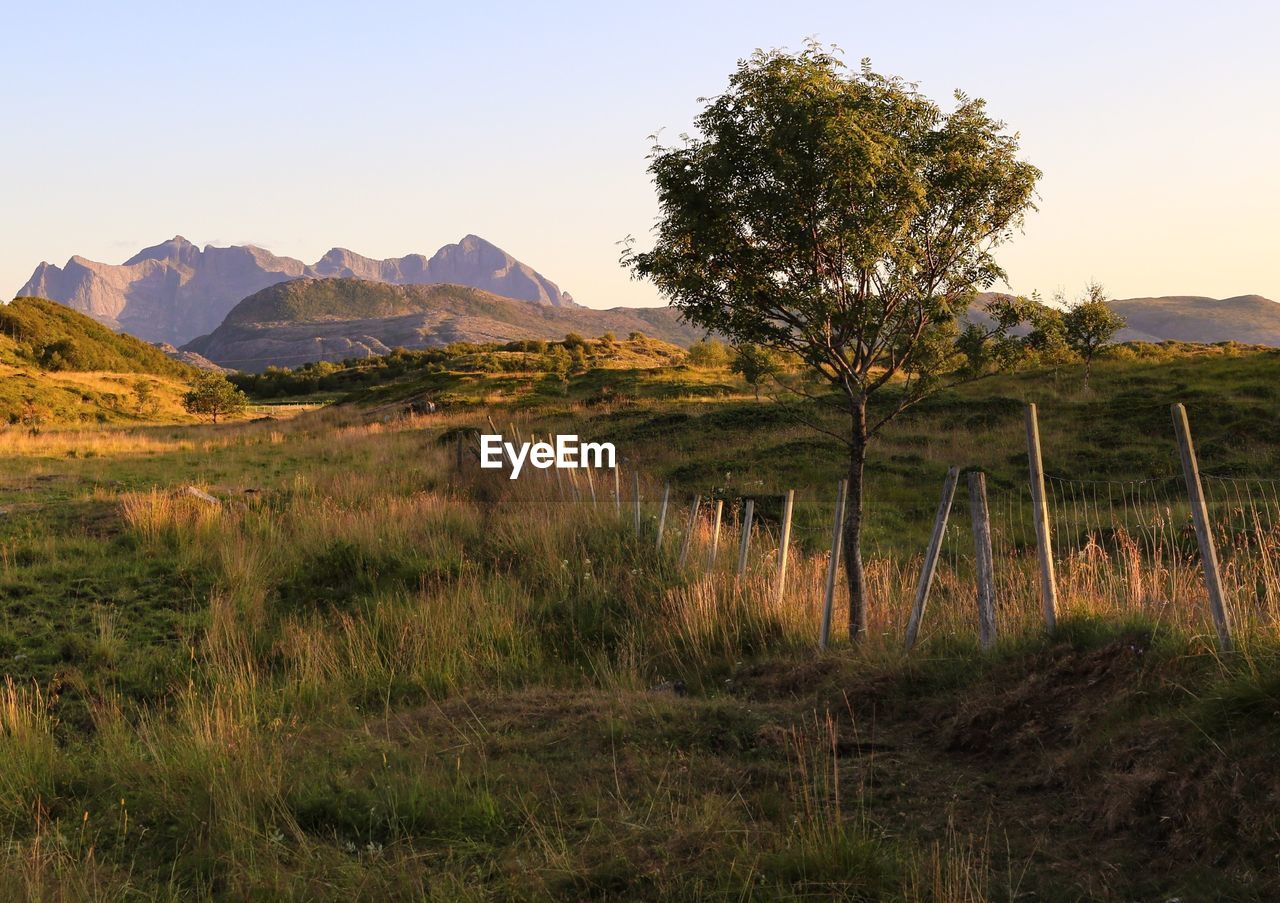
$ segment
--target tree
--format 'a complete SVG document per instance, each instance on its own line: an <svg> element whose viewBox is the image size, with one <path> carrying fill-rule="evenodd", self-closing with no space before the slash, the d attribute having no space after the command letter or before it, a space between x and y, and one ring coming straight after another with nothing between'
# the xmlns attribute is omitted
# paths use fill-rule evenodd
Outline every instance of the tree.
<svg viewBox="0 0 1280 903"><path fill-rule="evenodd" d="M848 449L847 513L843 527L851 638L859 639L866 626L866 589L861 550L865 463L868 444L895 416L946 385L972 378L1007 361L1014 343L1007 331L1025 315L1025 300L992 305L993 326L959 332L955 321L979 291L1004 278L992 252L1017 231L1032 203L1039 170L1018 158L1018 138L986 113L984 102L959 93L949 113L901 79L876 74L866 62L854 72L822 45L811 42L803 52L759 51L739 64L726 91L711 101L696 120L696 133L674 147L654 146L649 162L661 206L653 250L641 253L628 244L621 260L638 278L649 278L689 321L732 339L793 353L837 390L838 408L848 425L835 434Z"/></svg>
<svg viewBox="0 0 1280 903"><path fill-rule="evenodd" d="M1101 284L1094 282L1088 285L1083 296L1067 309L1062 318L1063 336L1067 345L1085 361L1085 388L1089 386L1093 359L1103 350L1110 345L1116 333L1127 325L1125 319L1112 310L1108 303L1105 290Z"/></svg>
<svg viewBox="0 0 1280 903"><path fill-rule="evenodd" d="M730 355L728 347L721 342L705 338L693 343L687 351L687 361L692 366L702 368L717 368L726 366L730 361Z"/></svg>
<svg viewBox="0 0 1280 903"><path fill-rule="evenodd" d="M1033 293L1027 319L1030 329L1024 340L1028 359L1034 359L1036 363L1043 365L1052 365L1074 360L1076 356L1066 341L1065 327L1061 310L1041 303L1038 294Z"/></svg>
<svg viewBox="0 0 1280 903"><path fill-rule="evenodd" d="M737 353L730 365L730 370L738 374L754 389L757 401L759 400L761 387L765 382L779 374L782 369L778 354L770 349L759 345L745 344L737 349Z"/></svg>
<svg viewBox="0 0 1280 903"><path fill-rule="evenodd" d="M138 413L146 412L155 414L159 407L159 400L156 395L157 384L145 378L139 378L133 384L132 388L137 404Z"/></svg>
<svg viewBox="0 0 1280 903"><path fill-rule="evenodd" d="M220 416L227 416L242 412L248 404L248 397L237 388L221 373L209 371L203 371L194 377L190 384L190 389L183 397L184 408L191 414L208 417L213 423L217 423Z"/></svg>

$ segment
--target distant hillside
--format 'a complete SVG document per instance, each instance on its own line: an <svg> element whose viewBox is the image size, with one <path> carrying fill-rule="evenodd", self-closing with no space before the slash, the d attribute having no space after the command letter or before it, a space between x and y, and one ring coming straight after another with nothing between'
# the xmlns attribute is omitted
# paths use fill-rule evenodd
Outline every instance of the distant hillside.
<svg viewBox="0 0 1280 903"><path fill-rule="evenodd" d="M214 332L188 343L182 350L198 353L218 364L248 371L259 371L270 365L294 366L311 361L331 361L385 354L396 348L417 349L438 347L454 342L506 342L521 339L559 339L571 331L594 337L610 331L623 338L635 331L685 347L702 336L702 331L682 322L672 308L619 308L603 310L536 305L504 298L476 289L456 285L400 286L355 279L302 279L269 287L241 301Z"/></svg>
<svg viewBox="0 0 1280 903"><path fill-rule="evenodd" d="M167 343L158 343L155 347L164 352L167 356L197 369L224 373L233 372L228 368L222 367L196 353L178 349Z"/></svg>
<svg viewBox="0 0 1280 903"><path fill-rule="evenodd" d="M219 326L227 314L241 299L271 285L297 278L355 278L392 284L457 284L473 286L501 296L552 307L575 307L573 298L535 270L478 236L468 235L455 244L446 245L429 258L419 253L380 261L344 249L334 248L312 265L249 245L199 248L180 236L143 250L120 265L103 264L74 255L63 268L42 262L17 295L51 298L88 315L110 327L152 341L180 345Z"/></svg>
<svg viewBox="0 0 1280 903"><path fill-rule="evenodd" d="M1122 341L1145 340L1170 340L1211 343L1225 341L1280 347L1280 304L1257 295L1246 295L1219 300L1206 297L1180 296L1129 299L1113 302L1111 307L1128 321L1128 328L1118 336Z"/></svg>
<svg viewBox="0 0 1280 903"><path fill-rule="evenodd" d="M55 302L38 298L20 298L7 305L0 305L0 358L13 365L29 364L46 371L86 372L101 371L185 377L192 372L188 366L171 358L158 348L131 336L116 333L86 316Z"/></svg>
<svg viewBox="0 0 1280 903"><path fill-rule="evenodd" d="M1127 327L1116 335L1119 342L1154 342L1173 341L1198 343L1237 342L1242 344L1280 347L1280 304L1257 295L1247 295L1219 300L1195 295L1128 299L1110 302L1110 307L1127 320ZM982 309L991 299L1005 296L995 293L983 293L968 312L967 319L982 324L991 322Z"/></svg>

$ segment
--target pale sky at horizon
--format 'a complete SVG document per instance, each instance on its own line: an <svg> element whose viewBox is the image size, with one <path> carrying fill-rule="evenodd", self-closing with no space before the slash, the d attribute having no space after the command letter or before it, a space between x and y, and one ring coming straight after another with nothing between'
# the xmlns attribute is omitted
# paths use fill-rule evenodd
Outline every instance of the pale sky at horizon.
<svg viewBox="0 0 1280 903"><path fill-rule="evenodd" d="M582 4L270 4L84 4L55 2L9 6L4 17L0 210L0 297L10 298L42 260L62 265L74 253L113 264L178 233L200 245L252 243L311 262L335 245L377 258L431 252L469 232L479 234L531 265L592 308L661 303L651 285L632 281L618 266L618 241L633 233L643 248L658 206L645 168L650 134L689 130L701 97L722 91L736 61L758 47L800 47L809 34L842 47L850 64L867 55L878 70L918 81L928 95L945 102L956 88L987 99L992 112L1022 134L1024 156L1044 171L1039 204L1023 235L1000 253L1015 292L1077 292L1090 278L1102 281L1114 297L1178 294L1224 297L1255 292L1280 301L1276 214L1280 201L1280 119L1274 111L1280 87L1280 8L1267 3L1081 2L1052 12L1013 2L892 4L859 2Z"/></svg>

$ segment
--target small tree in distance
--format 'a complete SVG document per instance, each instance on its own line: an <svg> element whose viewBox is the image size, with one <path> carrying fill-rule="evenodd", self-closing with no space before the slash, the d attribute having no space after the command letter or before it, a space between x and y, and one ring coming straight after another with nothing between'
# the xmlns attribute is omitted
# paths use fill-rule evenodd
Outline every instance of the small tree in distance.
<svg viewBox="0 0 1280 903"><path fill-rule="evenodd" d="M1086 288L1084 296L1068 308L1062 317L1062 327L1066 343L1085 363L1085 388L1089 386L1092 362L1097 355L1111 344L1115 334L1126 326L1126 321L1109 307L1105 290L1100 283L1092 282Z"/></svg>
<svg viewBox="0 0 1280 903"><path fill-rule="evenodd" d="M159 400L156 395L156 383L144 378L140 378L134 382L132 389L137 403L137 409L139 413L146 412L154 415L159 407Z"/></svg>
<svg viewBox="0 0 1280 903"><path fill-rule="evenodd" d="M866 62L852 73L832 51L813 41L799 54L762 50L738 64L726 91L711 100L696 120L696 133L675 147L655 146L649 159L661 209L652 250L639 253L627 245L622 261L637 277L651 279L686 319L740 344L757 344L795 355L836 390L847 423L829 434L843 442L848 452L847 512L843 527L851 639L859 639L866 629L866 586L861 549L865 462L869 442L897 415L940 389L998 366L1010 358L1009 329L1025 317L1025 298L988 308L994 325L959 332L956 321L980 291L1004 278L992 252L1019 229L1041 172L1018 158L1019 138L986 114L984 102L958 93L949 113L904 80L875 73Z"/></svg>
<svg viewBox="0 0 1280 903"><path fill-rule="evenodd" d="M219 418L241 413L247 406L248 398L241 390L237 388L221 373L209 371L202 371L193 378L190 384L190 389L183 397L184 408L193 415L207 417L216 424Z"/></svg>
<svg viewBox="0 0 1280 903"><path fill-rule="evenodd" d="M716 368L723 367L730 363L730 351L722 342L707 338L692 343L687 352L687 361L692 366L702 368Z"/></svg>
<svg viewBox="0 0 1280 903"><path fill-rule="evenodd" d="M766 347L750 344L745 344L737 349L737 353L730 365L730 370L739 375L754 389L756 400L759 400L762 385L782 371L782 365L777 353Z"/></svg>

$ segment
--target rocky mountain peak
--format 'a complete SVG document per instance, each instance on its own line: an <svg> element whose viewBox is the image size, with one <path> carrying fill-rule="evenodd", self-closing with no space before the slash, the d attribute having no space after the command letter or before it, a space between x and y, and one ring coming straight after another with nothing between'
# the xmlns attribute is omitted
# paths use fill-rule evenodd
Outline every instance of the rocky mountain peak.
<svg viewBox="0 0 1280 903"><path fill-rule="evenodd" d="M124 266L131 266L146 261L151 260L191 266L199 258L201 251L196 245L180 235L175 235L172 239L144 249L125 262Z"/></svg>
<svg viewBox="0 0 1280 903"><path fill-rule="evenodd" d="M478 235L468 234L457 244L446 245L429 258L418 253L384 260L371 259L343 247L334 247L314 264L276 255L255 245L200 248L180 235L142 250L121 265L110 265L75 256L63 268L43 263L17 294L50 298L87 314L109 326L152 342L165 341L180 345L217 328L230 310L242 299L272 285L301 277L331 278L352 277L397 285L450 283L482 289L502 297L555 307L575 306L573 300L548 279Z"/></svg>

